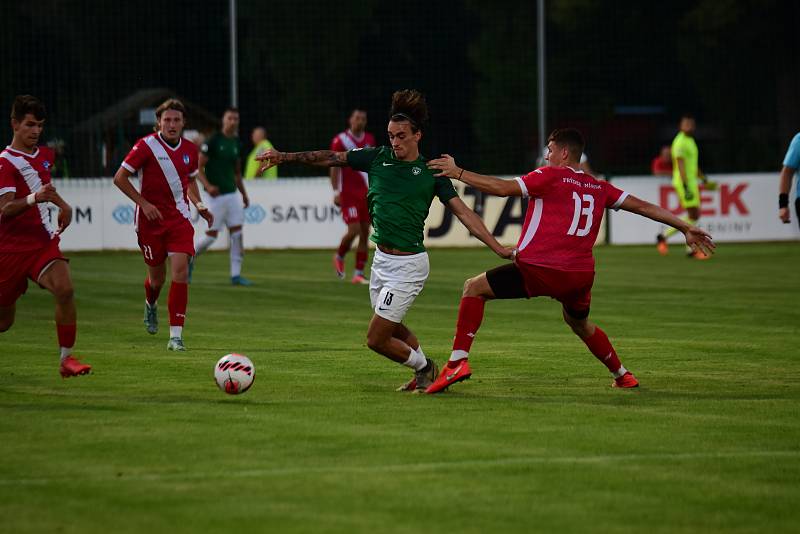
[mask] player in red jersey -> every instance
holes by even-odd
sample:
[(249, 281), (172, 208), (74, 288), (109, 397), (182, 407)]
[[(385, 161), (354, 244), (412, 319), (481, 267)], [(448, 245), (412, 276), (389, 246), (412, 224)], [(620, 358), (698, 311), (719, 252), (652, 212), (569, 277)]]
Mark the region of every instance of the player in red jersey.
[(658, 206), (631, 196), (607, 182), (598, 180), (578, 169), (584, 143), (582, 135), (576, 129), (561, 129), (552, 133), (548, 140), (547, 167), (543, 167), (515, 180), (504, 180), (475, 173), (458, 168), (450, 155), (429, 162), (429, 167), (440, 171), (439, 175), (458, 179), (484, 192), (500, 196), (520, 196), (530, 199), (514, 262), (488, 271), (466, 281), (459, 309), (453, 350), (447, 365), (426, 392), (435, 393), (471, 376), (468, 354), (483, 317), (485, 301), (489, 300), (549, 296), (562, 303), (564, 320), (614, 376), (613, 387), (629, 388), (639, 386), (636, 378), (623, 367), (606, 334), (596, 325), (588, 320), (594, 276), (594, 261), (592, 250), (606, 208), (626, 210), (675, 227), (685, 235), (687, 244), (695, 250), (711, 253), (715, 246), (710, 235)]
[[(334, 267), (338, 278), (345, 278), (344, 258), (350, 249), (355, 238), (359, 237), (356, 254), (355, 270), (352, 282), (358, 284), (368, 284), (363, 272), (368, 256), (367, 248), (371, 221), (367, 205), (368, 174), (348, 167), (331, 167), (330, 172), (331, 183), (334, 191), (334, 203), (341, 208), (342, 216), (347, 229), (333, 258)], [(344, 152), (355, 149), (375, 146), (374, 136), (365, 130), (367, 122), (367, 112), (356, 108), (352, 112), (348, 120), (349, 128), (333, 138), (330, 149), (335, 152)]]
[[(14, 133), (12, 143), (0, 153), (0, 332), (8, 331), (15, 321), (16, 301), (26, 292), (29, 278), (52, 293), (56, 299), (55, 314), (56, 329), (61, 354), (60, 375), (65, 378), (90, 373), (91, 367), (72, 356), (76, 335), (76, 322), (77, 316), (68, 261), (59, 250), (59, 236), (72, 221), (72, 209), (56, 191), (51, 182), (50, 170), (54, 161), (54, 152), (46, 147), (37, 147), (46, 117), (46, 111), (42, 102), (29, 94), (15, 97), (11, 112), (11, 125)], [(47, 203), (52, 203), (59, 208), (57, 229), (52, 226)]]
[[(157, 334), (157, 299), (166, 279), (166, 262), (169, 258), (172, 279), (168, 299), (170, 321), (169, 350), (185, 351), (182, 335), (188, 300), (188, 263), (194, 252), (194, 231), (190, 219), (189, 198), (210, 227), (214, 218), (201, 200), (195, 179), (198, 173), (198, 147), (181, 136), (185, 121), (185, 107), (179, 100), (169, 99), (156, 108), (157, 131), (140, 139), (126, 157), (114, 178), (115, 185), (137, 204), (135, 219), (138, 242), (149, 272), (145, 282), (145, 323), (148, 333)], [(141, 193), (130, 183), (130, 177), (138, 171), (141, 178)]]

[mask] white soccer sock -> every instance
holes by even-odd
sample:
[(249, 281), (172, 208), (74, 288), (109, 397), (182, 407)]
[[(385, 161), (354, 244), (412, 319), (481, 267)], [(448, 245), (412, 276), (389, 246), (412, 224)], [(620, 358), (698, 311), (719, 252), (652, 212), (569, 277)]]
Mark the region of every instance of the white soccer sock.
[(211, 236), (206, 234), (199, 240), (195, 246), (195, 257), (206, 251), (216, 240), (218, 238), (215, 236)]
[(67, 357), (71, 356), (72, 352), (72, 348), (70, 346), (69, 348), (65, 347), (60, 347), (61, 361), (63, 362)]
[(412, 348), (408, 359), (403, 365), (411, 368), (417, 371), (421, 371), (427, 364), (427, 360), (423, 353), (417, 351)]
[(623, 367), (625, 366), (620, 366), (620, 367), (616, 372), (612, 372), (612, 376), (615, 378), (619, 378), (625, 375), (628, 371)]
[(450, 357), (449, 356), (449, 361), (456, 361), (469, 358), (468, 357), (469, 352), (462, 350), (453, 350)]
[(240, 276), (243, 259), (243, 235), (241, 230), (230, 233), (230, 269), (231, 277), (235, 277)]
[(182, 338), (182, 333), (183, 327), (181, 326), (170, 326), (170, 338)]

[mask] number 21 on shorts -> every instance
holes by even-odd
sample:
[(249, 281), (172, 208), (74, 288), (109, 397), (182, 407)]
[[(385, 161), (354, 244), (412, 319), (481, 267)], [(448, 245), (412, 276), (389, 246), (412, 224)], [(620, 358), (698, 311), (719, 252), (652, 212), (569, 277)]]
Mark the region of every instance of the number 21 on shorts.
[[(588, 194), (579, 195), (577, 192), (573, 192), (574, 208), (574, 213), (571, 225), (566, 235), (574, 235), (578, 237), (583, 237), (589, 234), (591, 230), (593, 220), (594, 198), (592, 195)], [(578, 229), (579, 224), (582, 216), (586, 216), (585, 223), (582, 228)]]

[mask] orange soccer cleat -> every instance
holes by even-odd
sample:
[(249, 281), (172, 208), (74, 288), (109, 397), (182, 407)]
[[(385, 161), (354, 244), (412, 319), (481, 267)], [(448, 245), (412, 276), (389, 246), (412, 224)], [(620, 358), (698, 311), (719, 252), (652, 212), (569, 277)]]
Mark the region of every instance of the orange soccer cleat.
[(439, 375), (433, 383), (426, 389), (426, 393), (431, 394), (440, 392), (446, 389), (450, 386), (458, 382), (471, 378), (471, 371), (467, 358), (453, 362), (449, 362), (441, 371)]
[(657, 235), (657, 250), (660, 255), (664, 256), (668, 255), (669, 249), (665, 236), (662, 234)]
[(89, 374), (91, 370), (91, 366), (83, 363), (70, 355), (62, 360), (60, 367), (60, 373), (63, 379), (74, 376)]
[(616, 378), (612, 384), (612, 387), (619, 388), (635, 388), (639, 386), (639, 382), (632, 373), (626, 372), (623, 376)]
[(351, 283), (359, 285), (368, 285), (369, 281), (362, 275), (358, 274), (359, 275), (355, 275), (351, 280)]
[(345, 267), (344, 260), (339, 258), (337, 254), (334, 254), (333, 259), (333, 264), (336, 274), (339, 279), (344, 279), (345, 275)]

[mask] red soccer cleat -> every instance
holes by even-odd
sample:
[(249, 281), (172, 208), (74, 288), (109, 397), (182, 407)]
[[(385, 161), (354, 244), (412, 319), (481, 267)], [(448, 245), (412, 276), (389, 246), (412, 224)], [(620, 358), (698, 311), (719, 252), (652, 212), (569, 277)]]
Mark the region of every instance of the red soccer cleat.
[(433, 383), (426, 389), (426, 393), (431, 394), (440, 392), (446, 389), (453, 384), (471, 378), (471, 370), (467, 359), (463, 359), (455, 362), (449, 362), (441, 371), (439, 375)]
[(619, 388), (635, 388), (639, 386), (639, 383), (632, 373), (626, 372), (622, 377), (616, 378), (612, 384), (612, 387)]
[(334, 254), (333, 258), (333, 262), (334, 268), (336, 272), (337, 277), (344, 280), (345, 274), (345, 267), (344, 260), (339, 258), (337, 254)]
[(356, 275), (351, 279), (351, 283), (358, 285), (368, 285), (369, 281), (362, 275)]
[(69, 356), (62, 360), (60, 367), (60, 373), (63, 379), (74, 376), (89, 374), (91, 370), (91, 366), (83, 363), (71, 356)]

